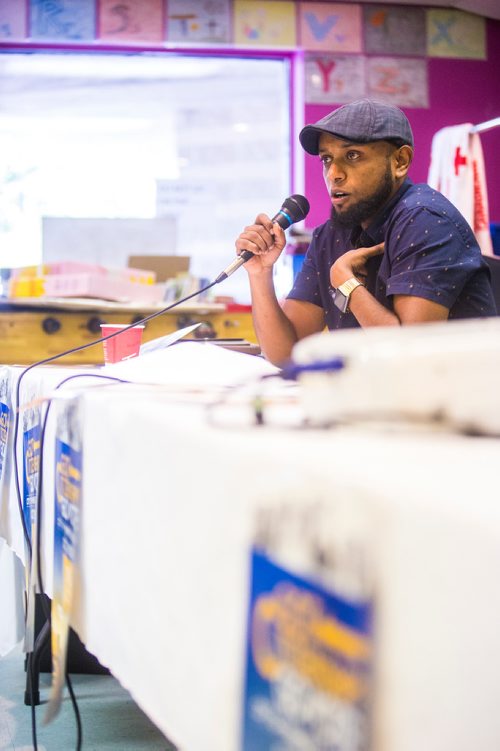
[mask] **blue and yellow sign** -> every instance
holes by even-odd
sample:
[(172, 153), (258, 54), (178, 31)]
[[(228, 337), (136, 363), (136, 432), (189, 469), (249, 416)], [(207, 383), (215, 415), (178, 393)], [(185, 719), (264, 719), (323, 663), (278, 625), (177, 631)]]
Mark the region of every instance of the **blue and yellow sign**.
[(2, 480), (4, 469), (7, 447), (10, 415), (10, 411), (6, 403), (0, 402), (0, 481)]
[(35, 523), (37, 499), (38, 493), (38, 481), (40, 462), (40, 444), (41, 430), (40, 423), (38, 422), (24, 432), (23, 437), (23, 509), (26, 526), (31, 540), (32, 538), (32, 529)]
[(49, 723), (59, 711), (65, 679), (67, 648), (71, 614), (73, 603), (75, 576), (75, 569), (78, 564), (82, 470), (82, 453), (57, 438), (56, 444), (54, 548), (54, 581), (52, 607), (52, 685), (50, 699), (44, 722)]
[(368, 747), (368, 726), (370, 702), (370, 682), (372, 658), (372, 602), (352, 602), (288, 572), (259, 552), (252, 554), (252, 584), (249, 614), (243, 736), (242, 746), (244, 751), (312, 749), (316, 751), (361, 751)]

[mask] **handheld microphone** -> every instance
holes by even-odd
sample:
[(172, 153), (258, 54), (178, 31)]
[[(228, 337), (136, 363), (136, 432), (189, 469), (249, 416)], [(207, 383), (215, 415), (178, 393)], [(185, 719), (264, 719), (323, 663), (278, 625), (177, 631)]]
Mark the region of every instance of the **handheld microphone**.
[[(294, 194), (286, 199), (277, 214), (271, 219), (272, 223), (276, 222), (285, 230), (291, 225), (305, 218), (310, 210), (310, 205), (307, 198), (299, 194)], [(246, 262), (255, 255), (249, 250), (244, 250), (226, 269), (219, 274), (214, 283), (218, 283), (226, 279)]]

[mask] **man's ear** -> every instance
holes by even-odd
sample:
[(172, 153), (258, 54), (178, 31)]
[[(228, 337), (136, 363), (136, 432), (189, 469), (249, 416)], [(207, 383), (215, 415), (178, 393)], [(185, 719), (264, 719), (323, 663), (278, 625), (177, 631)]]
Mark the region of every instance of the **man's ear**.
[(413, 150), (411, 146), (407, 145), (403, 145), (397, 149), (398, 150), (394, 153), (395, 165), (395, 176), (399, 178), (404, 177), (407, 173), (409, 169), (412, 159), (413, 155)]

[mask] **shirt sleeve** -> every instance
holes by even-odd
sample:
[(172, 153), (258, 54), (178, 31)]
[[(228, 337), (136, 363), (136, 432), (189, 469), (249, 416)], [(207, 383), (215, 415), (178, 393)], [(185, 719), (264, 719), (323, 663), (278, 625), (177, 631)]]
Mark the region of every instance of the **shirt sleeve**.
[(300, 270), (296, 276), (293, 286), (286, 299), (291, 299), (309, 302), (323, 308), (321, 297), (319, 282), (320, 273), (317, 262), (317, 256), (318, 248), (316, 235), (313, 236)]
[(480, 265), (479, 251), (472, 230), (466, 225), (455, 223), (447, 215), (422, 208), (407, 213), (396, 221), (386, 237), (386, 248), (391, 260), (391, 268), (386, 290), (388, 296), (398, 294), (418, 296), (441, 304), (448, 308), (452, 307), (469, 277)]

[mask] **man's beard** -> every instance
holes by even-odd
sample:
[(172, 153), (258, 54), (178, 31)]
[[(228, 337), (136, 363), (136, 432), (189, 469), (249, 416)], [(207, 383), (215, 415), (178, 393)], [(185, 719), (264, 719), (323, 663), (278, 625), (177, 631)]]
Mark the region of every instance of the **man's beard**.
[(380, 186), (371, 197), (360, 201), (351, 207), (343, 211), (339, 211), (332, 206), (331, 218), (334, 222), (348, 228), (353, 228), (372, 218), (390, 197), (393, 189), (393, 182), (391, 170), (388, 164)]

